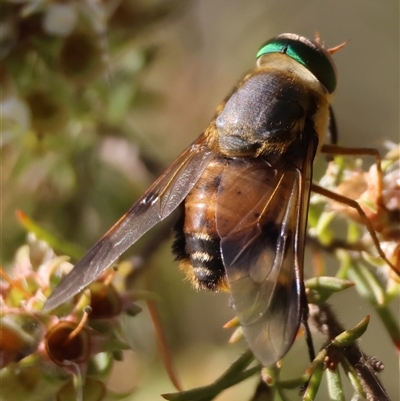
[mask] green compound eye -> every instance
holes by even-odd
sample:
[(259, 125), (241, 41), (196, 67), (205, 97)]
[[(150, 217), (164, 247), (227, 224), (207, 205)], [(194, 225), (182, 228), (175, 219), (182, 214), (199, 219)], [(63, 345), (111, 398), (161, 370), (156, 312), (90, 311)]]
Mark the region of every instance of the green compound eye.
[(304, 66), (325, 86), (329, 93), (333, 93), (336, 87), (336, 74), (333, 62), (329, 54), (322, 46), (303, 37), (293, 34), (283, 34), (266, 42), (260, 49), (257, 54), (257, 58), (269, 53), (284, 53)]

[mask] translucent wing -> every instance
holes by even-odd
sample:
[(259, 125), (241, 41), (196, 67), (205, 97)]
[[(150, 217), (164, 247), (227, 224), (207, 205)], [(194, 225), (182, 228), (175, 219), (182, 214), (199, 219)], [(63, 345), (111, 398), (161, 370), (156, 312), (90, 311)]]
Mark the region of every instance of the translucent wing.
[(43, 309), (44, 311), (53, 309), (82, 290), (93, 281), (107, 268), (129, 247), (151, 228), (172, 213), (185, 198), (195, 184), (210, 161), (214, 157), (214, 153), (209, 150), (204, 143), (204, 137), (202, 136), (179, 156), (169, 167), (120, 219), (88, 252), (76, 265), (53, 292), (47, 301)]
[[(217, 202), (216, 222), (218, 233), (221, 237), (221, 252), (229, 284), (234, 306), (245, 336), (256, 358), (265, 366), (269, 366), (281, 359), (291, 346), (298, 331), (302, 315), (304, 241), (313, 162), (315, 147), (310, 145), (307, 151), (302, 152), (298, 161), (275, 163), (273, 168), (266, 160), (232, 160), (233, 168), (227, 168), (222, 176)], [(233, 204), (231, 198), (236, 198)]]

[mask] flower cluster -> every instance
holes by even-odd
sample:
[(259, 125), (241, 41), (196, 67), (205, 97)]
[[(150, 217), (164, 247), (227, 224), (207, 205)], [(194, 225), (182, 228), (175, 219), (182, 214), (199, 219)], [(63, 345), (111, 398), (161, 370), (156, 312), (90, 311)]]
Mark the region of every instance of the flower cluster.
[(10, 276), (3, 270), (0, 285), (0, 369), (1, 390), (3, 399), (46, 399), (53, 395), (60, 399), (80, 399), (97, 401), (118, 398), (118, 394), (111, 394), (104, 384), (104, 380), (110, 373), (114, 360), (121, 358), (121, 351), (128, 348), (121, 335), (121, 328), (118, 318), (123, 312), (133, 315), (139, 312), (140, 308), (134, 304), (134, 294), (126, 292), (119, 293), (111, 283), (112, 273), (104, 275), (81, 294), (49, 314), (40, 312), (47, 297), (63, 275), (72, 268), (67, 256), (56, 256), (51, 248), (44, 242), (37, 239), (34, 234), (29, 234), (28, 243), (19, 249)]

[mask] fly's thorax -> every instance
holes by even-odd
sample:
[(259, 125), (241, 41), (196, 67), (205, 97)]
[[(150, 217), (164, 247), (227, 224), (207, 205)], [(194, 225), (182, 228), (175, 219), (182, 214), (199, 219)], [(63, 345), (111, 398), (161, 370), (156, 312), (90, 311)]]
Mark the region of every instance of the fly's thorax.
[(305, 130), (305, 126), (310, 127), (319, 135), (319, 143), (323, 143), (329, 123), (329, 112), (330, 96), (326, 89), (312, 73), (305, 67), (285, 54), (273, 53), (260, 57), (257, 68), (246, 76), (239, 84), (230, 96), (219, 107), (216, 115), (207, 131), (210, 145), (213, 149), (229, 157), (242, 156), (256, 157), (262, 154), (282, 154), (293, 143), (308, 134)]

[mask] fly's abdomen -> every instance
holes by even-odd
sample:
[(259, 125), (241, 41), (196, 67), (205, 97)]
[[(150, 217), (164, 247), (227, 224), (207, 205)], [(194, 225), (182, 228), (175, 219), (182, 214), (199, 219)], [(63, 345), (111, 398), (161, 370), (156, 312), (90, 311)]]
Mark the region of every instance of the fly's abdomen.
[(195, 287), (214, 290), (224, 286), (225, 270), (221, 259), (220, 248), (220, 239), (217, 233), (215, 221), (216, 200), (221, 174), (225, 167), (225, 159), (221, 158), (216, 158), (209, 165), (199, 180), (185, 200), (183, 214), (176, 225), (176, 238), (173, 246), (173, 250), (176, 257), (180, 262), (180, 266), (187, 276), (193, 283)]

